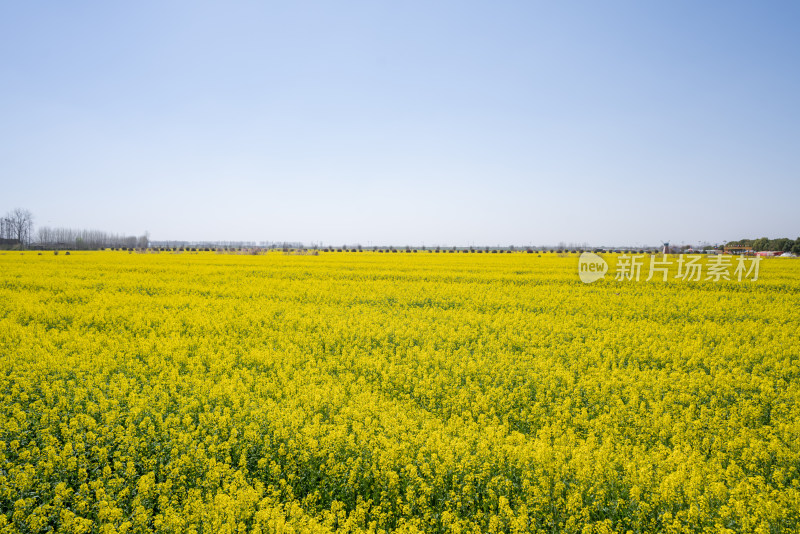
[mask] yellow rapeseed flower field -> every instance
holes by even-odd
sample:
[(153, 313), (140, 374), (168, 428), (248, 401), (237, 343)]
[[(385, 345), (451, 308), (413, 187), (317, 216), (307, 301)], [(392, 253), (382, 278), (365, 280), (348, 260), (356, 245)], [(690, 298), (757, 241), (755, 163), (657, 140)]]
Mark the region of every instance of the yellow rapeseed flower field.
[(443, 532), (726, 532), (797, 533), (800, 519), (800, 261), (765, 259), (758, 281), (615, 280), (613, 275), (589, 285), (578, 280), (577, 255), (533, 254), (323, 253), (319, 255), (133, 254), (109, 251), (71, 254), (0, 252), (0, 532), (90, 533)]

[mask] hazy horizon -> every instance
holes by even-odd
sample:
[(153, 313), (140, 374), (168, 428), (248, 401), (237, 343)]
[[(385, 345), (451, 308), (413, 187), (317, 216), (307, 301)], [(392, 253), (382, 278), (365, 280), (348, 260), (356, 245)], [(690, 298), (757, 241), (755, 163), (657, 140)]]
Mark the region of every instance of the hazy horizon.
[(0, 136), (1, 214), (19, 206), (34, 212), (36, 226), (87, 228), (137, 235), (148, 231), (152, 240), (289, 242), (376, 245), (554, 245), (562, 243), (617, 246), (716, 243), (760, 236), (798, 238), (800, 91), (800, 5), (793, 3), (589, 3), (553, 4), (518, 2), (373, 3), (147, 2), (128, 4), (43, 2), (0, 5), (0, 108), (5, 124)]

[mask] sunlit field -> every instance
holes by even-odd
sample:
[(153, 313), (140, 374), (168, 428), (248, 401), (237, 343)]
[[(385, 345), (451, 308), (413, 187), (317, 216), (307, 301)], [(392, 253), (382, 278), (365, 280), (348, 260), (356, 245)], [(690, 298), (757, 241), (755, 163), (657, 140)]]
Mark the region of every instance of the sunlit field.
[(144, 254), (106, 251), (89, 253), (0, 252), (0, 532), (197, 533), (246, 532), (797, 532), (800, 515), (800, 260), (764, 259), (757, 281), (667, 281), (614, 281), (613, 272), (591, 285), (578, 280), (578, 255), (535, 254), (351, 253), (232, 255), (209, 252)]

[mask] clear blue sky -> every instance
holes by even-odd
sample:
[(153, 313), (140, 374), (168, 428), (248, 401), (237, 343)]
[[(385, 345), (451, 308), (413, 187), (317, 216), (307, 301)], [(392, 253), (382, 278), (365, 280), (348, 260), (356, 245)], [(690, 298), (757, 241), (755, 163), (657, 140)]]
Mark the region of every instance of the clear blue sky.
[(0, 5), (0, 213), (21, 206), (34, 212), (37, 225), (81, 227), (136, 234), (149, 231), (152, 239), (265, 240), (375, 244), (654, 244), (662, 240), (691, 243), (764, 236), (800, 236), (800, 2), (428, 2), (358, 2), (5, 2)]

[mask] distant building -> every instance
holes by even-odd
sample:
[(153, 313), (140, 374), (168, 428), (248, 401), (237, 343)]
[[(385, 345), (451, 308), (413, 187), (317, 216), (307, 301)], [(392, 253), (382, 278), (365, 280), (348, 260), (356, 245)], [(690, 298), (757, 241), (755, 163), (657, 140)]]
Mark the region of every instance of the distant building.
[(751, 255), (753, 254), (753, 250), (751, 246), (725, 246), (723, 251), (727, 254)]

